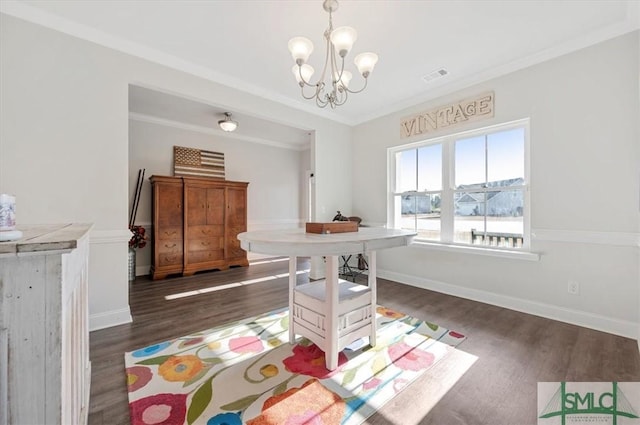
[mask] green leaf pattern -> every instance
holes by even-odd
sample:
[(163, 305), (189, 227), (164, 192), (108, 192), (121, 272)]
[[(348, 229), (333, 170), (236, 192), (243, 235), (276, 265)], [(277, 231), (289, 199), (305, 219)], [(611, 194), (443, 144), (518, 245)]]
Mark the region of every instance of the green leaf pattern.
[(187, 414), (187, 421), (189, 425), (193, 424), (201, 415), (209, 404), (213, 395), (213, 384), (212, 386), (213, 377), (211, 377), (202, 384), (195, 393), (191, 401)]

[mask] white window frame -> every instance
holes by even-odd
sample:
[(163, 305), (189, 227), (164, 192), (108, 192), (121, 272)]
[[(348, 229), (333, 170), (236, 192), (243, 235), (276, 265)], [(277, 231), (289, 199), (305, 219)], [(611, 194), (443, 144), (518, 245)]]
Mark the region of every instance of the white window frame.
[[(527, 118), (480, 128), (396, 146), (387, 149), (388, 166), (387, 171), (388, 182), (387, 193), (387, 227), (395, 228), (399, 211), (396, 211), (395, 197), (405, 195), (427, 195), (436, 192), (441, 192), (441, 215), (440, 222), (441, 226), (440, 241), (436, 241), (416, 238), (417, 245), (449, 251), (457, 251), (470, 252), (486, 255), (521, 258), (529, 260), (538, 260), (539, 256), (530, 252), (531, 243), (530, 182), (530, 120)], [(454, 193), (456, 192), (454, 179), (455, 161), (455, 141), (468, 138), (486, 135), (491, 133), (510, 130), (517, 128), (524, 128), (524, 183), (514, 189), (522, 189), (524, 198), (523, 217), (523, 247), (515, 248), (467, 244), (453, 241), (454, 215)], [(402, 192), (396, 192), (397, 153), (407, 150), (442, 143), (442, 190), (422, 192), (418, 191)]]

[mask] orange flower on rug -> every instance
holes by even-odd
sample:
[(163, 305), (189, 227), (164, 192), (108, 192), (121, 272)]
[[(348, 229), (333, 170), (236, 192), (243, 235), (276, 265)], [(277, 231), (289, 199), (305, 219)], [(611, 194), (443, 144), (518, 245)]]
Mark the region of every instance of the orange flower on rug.
[(265, 401), (261, 414), (255, 418), (248, 421), (246, 425), (266, 425), (281, 424), (285, 425), (304, 424), (339, 424), (346, 410), (344, 399), (322, 386), (317, 379), (310, 379), (299, 388), (292, 388), (281, 394), (272, 396)]

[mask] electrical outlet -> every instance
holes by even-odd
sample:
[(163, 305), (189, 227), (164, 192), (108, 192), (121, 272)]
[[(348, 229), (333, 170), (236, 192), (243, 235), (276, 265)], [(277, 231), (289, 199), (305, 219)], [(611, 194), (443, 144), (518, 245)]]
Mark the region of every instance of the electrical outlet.
[(579, 293), (579, 282), (574, 280), (569, 280), (568, 282), (568, 286), (567, 290), (569, 294), (578, 295)]

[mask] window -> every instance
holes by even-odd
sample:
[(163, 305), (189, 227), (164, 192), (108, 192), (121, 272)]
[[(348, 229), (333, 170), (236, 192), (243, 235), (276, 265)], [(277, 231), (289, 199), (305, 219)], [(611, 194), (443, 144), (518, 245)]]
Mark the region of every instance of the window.
[(389, 149), (389, 185), (390, 189), (389, 210), (389, 223), (392, 227), (417, 231), (419, 240), (436, 242), (507, 248), (529, 248), (528, 187), (528, 119), (506, 124), (396, 147)]

